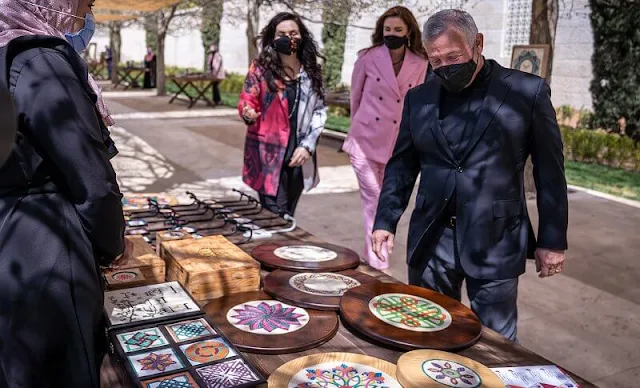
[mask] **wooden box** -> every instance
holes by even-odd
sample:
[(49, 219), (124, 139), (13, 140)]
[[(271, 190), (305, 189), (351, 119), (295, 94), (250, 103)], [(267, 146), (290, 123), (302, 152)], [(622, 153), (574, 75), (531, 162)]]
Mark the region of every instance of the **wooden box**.
[(258, 291), (260, 286), (260, 264), (249, 255), (222, 236), (210, 236), (199, 239), (192, 239), (172, 241), (166, 241), (162, 243), (162, 251), (167, 264), (167, 279), (180, 282), (195, 299), (200, 302), (239, 292)]
[(153, 249), (145, 240), (143, 236), (125, 236), (133, 246), (132, 256), (127, 263), (115, 269), (105, 270), (105, 277), (109, 289), (119, 289), (143, 285), (156, 284), (165, 282), (166, 266), (165, 261), (159, 257)]
[(190, 239), (193, 240), (192, 235), (186, 232), (187, 231), (178, 230), (176, 231), (169, 231), (157, 232), (156, 237), (156, 254), (160, 257), (164, 259), (165, 255), (163, 253), (163, 248), (162, 243), (165, 241), (173, 241)]

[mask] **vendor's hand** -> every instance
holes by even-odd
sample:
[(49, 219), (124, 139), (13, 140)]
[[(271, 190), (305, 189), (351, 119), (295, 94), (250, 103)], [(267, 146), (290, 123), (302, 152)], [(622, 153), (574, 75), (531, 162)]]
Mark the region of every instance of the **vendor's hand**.
[(293, 167), (302, 166), (311, 156), (309, 152), (306, 148), (302, 147), (297, 147), (294, 152), (291, 160), (289, 164), (290, 167)]
[(123, 254), (118, 257), (110, 264), (109, 268), (118, 268), (124, 266), (132, 259), (133, 255), (133, 249), (134, 251), (133, 243), (129, 239), (125, 238), (125, 245), (124, 249)]
[(383, 262), (387, 261), (383, 247), (386, 245), (386, 250), (389, 255), (391, 254), (393, 249), (394, 243), (394, 234), (388, 231), (384, 230), (375, 230), (372, 235), (372, 242), (373, 246), (372, 249), (379, 259)]
[(542, 248), (538, 248), (535, 252), (536, 267), (536, 271), (540, 273), (539, 277), (543, 278), (552, 276), (562, 271), (565, 263), (565, 252), (561, 250), (551, 250)]
[(255, 111), (252, 107), (248, 106), (246, 102), (245, 101), (243, 108), (242, 113), (244, 117), (252, 121), (255, 120), (260, 117), (260, 113)]

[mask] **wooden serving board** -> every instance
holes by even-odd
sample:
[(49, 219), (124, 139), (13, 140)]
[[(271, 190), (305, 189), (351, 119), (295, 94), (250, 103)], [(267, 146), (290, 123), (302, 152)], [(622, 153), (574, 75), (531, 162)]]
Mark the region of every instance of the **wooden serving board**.
[(356, 270), (350, 270), (333, 273), (292, 272), (292, 271), (277, 270), (267, 275), (264, 279), (264, 291), (276, 299), (296, 306), (320, 310), (339, 310), (341, 297), (349, 289), (364, 284), (379, 282), (376, 278)]
[(388, 283), (371, 283), (347, 290), (341, 301), (340, 313), (346, 326), (372, 339), (403, 349), (411, 350), (424, 348), (446, 350), (462, 349), (471, 346), (481, 338), (482, 324), (472, 311), (457, 300), (421, 287)]
[[(117, 272), (121, 272), (127, 270), (139, 270), (143, 277), (135, 280), (144, 280), (137, 285), (147, 284), (156, 284), (165, 282), (166, 266), (164, 260), (160, 258), (149, 244), (145, 240), (142, 236), (124, 236), (131, 243), (133, 248), (132, 253), (132, 257), (124, 264), (117, 268)], [(114, 285), (118, 281), (110, 282), (108, 278), (109, 272), (106, 270), (105, 276), (109, 285)], [(130, 284), (126, 287), (131, 287), (136, 285)], [(111, 273), (115, 270), (110, 270)]]
[(339, 326), (337, 314), (333, 312), (309, 310), (289, 305), (272, 299), (262, 291), (229, 295), (212, 301), (203, 308), (205, 312), (213, 322), (240, 350), (250, 353), (273, 354), (281, 354), (298, 352), (313, 348), (330, 340), (336, 333)]
[(315, 387), (371, 387), (402, 388), (396, 378), (396, 366), (386, 361), (365, 355), (349, 353), (339, 353), (322, 353), (298, 358), (284, 364), (273, 373), (268, 380), (268, 386), (282, 388)]
[(404, 388), (428, 388), (457, 387), (498, 388), (504, 388), (505, 384), (493, 371), (484, 365), (469, 358), (447, 352), (432, 350), (416, 350), (404, 354), (399, 359), (397, 365), (397, 378)]
[(359, 265), (360, 261), (358, 254), (351, 250), (343, 247), (331, 244), (309, 243), (298, 241), (274, 241), (257, 246), (252, 252), (252, 256), (266, 267), (272, 269), (281, 269), (298, 272), (336, 272), (355, 268)]

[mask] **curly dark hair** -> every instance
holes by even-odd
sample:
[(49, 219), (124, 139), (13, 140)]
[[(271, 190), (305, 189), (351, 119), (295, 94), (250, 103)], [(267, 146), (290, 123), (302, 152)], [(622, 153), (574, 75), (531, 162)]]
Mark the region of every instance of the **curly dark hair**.
[(385, 13), (378, 18), (375, 29), (371, 37), (372, 45), (369, 49), (375, 47), (380, 46), (384, 44), (384, 24), (387, 18), (392, 17), (397, 17), (403, 20), (408, 28), (408, 47), (410, 51), (426, 59), (427, 58), (427, 54), (422, 43), (420, 28), (416, 19), (412, 12), (404, 6), (394, 6), (386, 11)]
[(275, 38), (276, 28), (279, 24), (285, 21), (293, 21), (299, 26), (301, 41), (296, 52), (297, 56), (311, 80), (313, 90), (320, 95), (324, 95), (322, 68), (318, 60), (319, 58), (324, 59), (320, 54), (312, 34), (302, 22), (298, 16), (292, 13), (282, 12), (273, 17), (261, 32), (258, 38), (261, 42), (262, 49), (259, 55), (256, 59), (257, 64), (264, 69), (265, 77), (271, 90), (276, 92), (279, 88), (278, 81), (282, 82), (285, 78), (285, 68), (278, 54), (273, 47), (273, 43)]

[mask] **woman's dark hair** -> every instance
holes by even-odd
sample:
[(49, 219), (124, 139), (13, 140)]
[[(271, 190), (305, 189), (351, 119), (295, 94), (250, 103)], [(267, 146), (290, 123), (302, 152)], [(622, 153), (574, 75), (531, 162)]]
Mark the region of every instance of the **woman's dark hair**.
[(318, 63), (318, 58), (324, 59), (319, 53), (319, 51), (311, 33), (302, 22), (298, 16), (292, 13), (282, 12), (273, 17), (258, 37), (261, 41), (262, 50), (256, 60), (257, 64), (265, 70), (265, 77), (272, 92), (280, 89), (276, 81), (284, 81), (285, 77), (285, 69), (279, 55), (272, 46), (275, 38), (276, 28), (279, 24), (285, 21), (294, 21), (299, 28), (301, 41), (297, 51), (297, 56), (311, 80), (313, 90), (320, 95), (324, 95), (323, 86), (322, 66)]
[(392, 17), (397, 17), (403, 20), (408, 29), (408, 42), (407, 44), (410, 51), (426, 59), (427, 58), (427, 54), (422, 43), (420, 28), (416, 19), (412, 12), (404, 6), (394, 6), (388, 10), (381, 16), (377, 20), (375, 29), (371, 37), (372, 46), (365, 50), (367, 50), (384, 44), (384, 24), (387, 18)]

